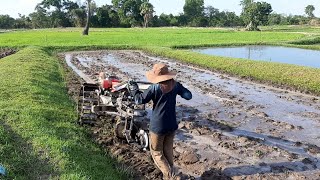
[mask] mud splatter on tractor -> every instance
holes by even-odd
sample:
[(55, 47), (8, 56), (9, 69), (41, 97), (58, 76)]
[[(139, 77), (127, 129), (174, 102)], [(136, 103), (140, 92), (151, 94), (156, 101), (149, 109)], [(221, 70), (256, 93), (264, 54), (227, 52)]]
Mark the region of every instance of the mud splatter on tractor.
[[(104, 80), (99, 84), (85, 83), (81, 86), (78, 105), (79, 121), (81, 125), (87, 124), (92, 125), (96, 124), (100, 117), (103, 116), (110, 117), (110, 121), (114, 121), (114, 133), (117, 138), (126, 140), (129, 143), (136, 143), (140, 145), (143, 150), (147, 150), (149, 145), (148, 131), (149, 121), (145, 105), (136, 105), (132, 96), (131, 96), (127, 87), (127, 82), (120, 82), (117, 77), (112, 76)], [(145, 90), (151, 84), (144, 82), (137, 82), (140, 90)]]

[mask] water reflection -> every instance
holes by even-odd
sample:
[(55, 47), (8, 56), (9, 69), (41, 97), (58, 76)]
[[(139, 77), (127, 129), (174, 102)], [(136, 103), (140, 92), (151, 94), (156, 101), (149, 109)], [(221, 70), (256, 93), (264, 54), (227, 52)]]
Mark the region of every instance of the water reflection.
[(264, 61), (277, 62), (283, 63), (292, 64), (303, 66), (307, 66), (311, 67), (320, 68), (320, 61), (319, 59), (320, 55), (320, 51), (295, 48), (282, 47), (272, 46), (245, 46), (241, 47), (232, 47), (216, 48), (196, 49), (192, 50), (198, 52), (205, 54), (219, 56), (239, 58)]

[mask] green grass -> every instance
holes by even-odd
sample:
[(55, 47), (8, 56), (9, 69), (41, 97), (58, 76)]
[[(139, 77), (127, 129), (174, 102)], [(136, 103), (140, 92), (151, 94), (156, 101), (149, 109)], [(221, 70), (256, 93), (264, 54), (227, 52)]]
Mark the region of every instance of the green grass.
[(115, 161), (92, 142), (83, 128), (81, 128), (75, 124), (76, 114), (72, 100), (68, 97), (63, 76), (63, 70), (58, 61), (39, 48), (31, 47), (22, 50), (16, 54), (0, 60), (0, 157), (0, 163), (7, 169), (8, 173), (7, 179), (37, 179), (42, 178), (46, 179), (50, 177), (56, 179), (127, 179), (125, 173), (116, 168), (117, 165)]
[(290, 44), (301, 45), (315, 45), (320, 44), (320, 36), (314, 36), (310, 38), (307, 38), (295, 41), (290, 42)]
[(269, 32), (289, 32), (302, 33), (309, 34), (307, 33), (314, 34), (320, 34), (320, 27), (316, 26), (302, 25), (285, 25), (281, 26), (264, 26), (260, 28), (261, 30)]
[(18, 31), (0, 34), (0, 45), (5, 46), (27, 46), (31, 45), (44, 46), (56, 46), (60, 47), (73, 46), (102, 46), (106, 47), (123, 46), (131, 46), (135, 47), (148, 46), (157, 46), (166, 47), (192, 45), (201, 46), (226, 44), (261, 43), (271, 43), (295, 40), (305, 37), (301, 34), (277, 32), (245, 32), (229, 30), (221, 30), (201, 28), (154, 28), (146, 29), (140, 28), (124, 29), (118, 28), (120, 29), (91, 29), (89, 36), (82, 36), (79, 29), (55, 29), (22, 31)]

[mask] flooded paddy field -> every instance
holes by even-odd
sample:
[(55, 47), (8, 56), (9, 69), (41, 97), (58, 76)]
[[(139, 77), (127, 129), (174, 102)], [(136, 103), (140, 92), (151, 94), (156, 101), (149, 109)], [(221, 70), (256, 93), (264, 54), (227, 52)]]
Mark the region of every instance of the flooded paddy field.
[[(320, 101), (319, 97), (281, 89), (251, 82), (199, 68), (170, 59), (153, 57), (138, 51), (91, 51), (89, 52), (78, 52), (66, 53), (64, 57), (67, 63), (85, 82), (96, 82), (98, 72), (105, 72), (111, 75), (115, 75), (124, 80), (132, 79), (146, 81), (145, 72), (151, 69), (154, 63), (162, 62), (168, 64), (170, 68), (178, 72), (177, 80), (193, 92), (193, 99), (189, 102), (178, 97), (177, 116), (179, 122), (179, 129), (175, 138), (174, 151), (176, 169), (184, 175), (184, 179), (316, 179), (320, 179)], [(144, 179), (155, 179), (160, 178), (161, 174), (154, 166), (147, 152), (141, 152), (127, 145), (110, 141), (112, 134), (103, 134), (105, 126), (102, 120), (100, 126), (92, 128), (98, 140), (115, 155), (123, 157), (125, 162), (129, 163)]]
[(193, 51), (198, 52), (204, 54), (218, 56), (238, 58), (248, 59), (252, 60), (263, 61), (291, 64), (302, 66), (306, 66), (316, 68), (320, 68), (320, 61), (319, 59), (320, 55), (320, 51), (316, 50), (312, 50), (297, 48), (288, 47), (274, 46), (255, 45), (253, 46), (231, 47), (209, 48), (194, 49)]

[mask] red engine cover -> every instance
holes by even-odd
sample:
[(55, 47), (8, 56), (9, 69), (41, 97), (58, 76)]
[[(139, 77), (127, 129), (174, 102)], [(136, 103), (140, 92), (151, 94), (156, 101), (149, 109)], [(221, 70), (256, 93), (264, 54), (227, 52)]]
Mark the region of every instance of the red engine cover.
[(105, 89), (109, 89), (113, 87), (113, 85), (118, 84), (120, 81), (118, 79), (112, 78), (108, 78), (110, 79), (103, 80), (102, 85), (103, 88)]
[(112, 87), (112, 82), (109, 80), (104, 80), (103, 79), (102, 86), (104, 89), (108, 89)]

